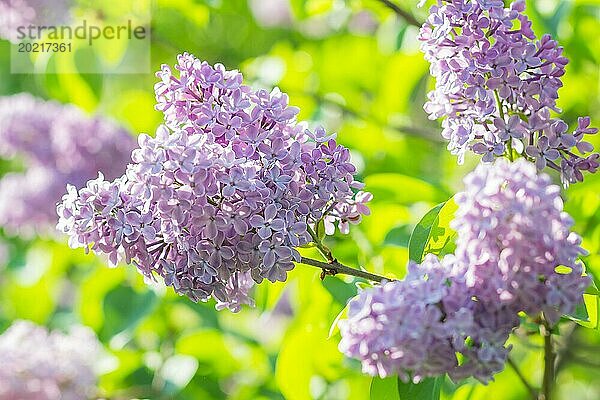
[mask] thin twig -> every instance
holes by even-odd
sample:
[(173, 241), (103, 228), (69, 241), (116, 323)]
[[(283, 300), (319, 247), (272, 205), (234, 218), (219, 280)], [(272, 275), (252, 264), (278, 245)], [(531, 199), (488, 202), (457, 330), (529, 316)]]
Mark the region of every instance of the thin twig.
[(300, 263), (323, 269), (323, 275), (329, 275), (333, 276), (337, 274), (343, 274), (358, 277), (377, 282), (381, 282), (384, 280), (392, 281), (393, 279), (374, 274), (344, 265), (334, 259), (332, 262), (324, 262), (305, 257), (302, 257)]
[(530, 393), (532, 400), (537, 400), (538, 398), (538, 394), (537, 390), (533, 388), (533, 387), (527, 380), (520, 370), (515, 362), (509, 357), (507, 363), (508, 361), (509, 366), (513, 369), (516, 374), (528, 391)]
[(377, 0), (379, 1), (392, 10), (400, 17), (402, 18), (409, 24), (417, 27), (421, 27), (422, 23), (417, 20), (412, 14), (398, 6), (398, 5), (389, 0)]
[[(406, 125), (392, 124), (380, 121), (379, 119), (372, 115), (360, 112), (334, 101), (331, 101), (325, 98), (319, 98), (315, 96), (316, 100), (336, 106), (344, 113), (358, 119), (372, 123), (382, 128), (387, 128), (398, 132), (405, 135), (415, 137), (436, 143), (443, 143), (444, 139), (439, 134), (435, 134), (430, 130), (410, 125)], [(432, 127), (433, 130), (438, 128)]]
[[(291, 94), (295, 94), (307, 96), (311, 96), (317, 103), (330, 105), (338, 108), (342, 113), (363, 121), (370, 122), (382, 128), (394, 130), (402, 134), (415, 137), (437, 143), (443, 143), (444, 139), (438, 134), (436, 134), (430, 130), (415, 126), (407, 125), (390, 124), (382, 121), (375, 117), (374, 115), (360, 112), (345, 105), (321, 95), (317, 93), (297, 92), (287, 90), (286, 93)], [(431, 129), (438, 129), (435, 127), (431, 127)]]
[(551, 398), (555, 376), (555, 364), (555, 356), (552, 343), (552, 337), (551, 328), (545, 319), (543, 323), (540, 327), (542, 335), (544, 339), (544, 371), (542, 389), (542, 394), (538, 400), (551, 400)]

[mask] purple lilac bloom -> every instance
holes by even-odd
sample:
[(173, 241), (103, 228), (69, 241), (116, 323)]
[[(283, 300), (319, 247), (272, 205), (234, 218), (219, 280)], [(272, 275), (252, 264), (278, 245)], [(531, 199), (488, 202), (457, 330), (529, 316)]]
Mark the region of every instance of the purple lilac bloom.
[[(451, 254), (440, 261), (435, 255), (427, 255), (422, 264), (409, 263), (407, 276), (402, 280), (389, 282), (363, 291), (349, 302), (348, 318), (339, 322), (342, 339), (338, 347), (345, 355), (361, 360), (364, 373), (384, 377), (396, 374), (405, 381), (412, 380), (417, 382), (426, 377), (448, 374), (455, 379), (473, 376), (484, 382), (489, 381), (495, 373), (503, 368), (509, 350), (504, 345), (512, 329), (519, 322), (516, 314), (487, 309), (474, 300), (474, 290), (467, 287), (462, 274), (464, 270), (459, 261)], [(457, 354), (463, 355), (463, 361), (459, 364)]]
[(549, 117), (551, 112), (560, 112), (556, 103), (568, 59), (562, 55), (564, 49), (547, 35), (537, 38), (531, 29), (531, 23), (524, 13), (525, 1), (515, 1), (507, 9), (501, 0), (440, 0), (430, 11), (430, 16), (421, 29), (420, 38), (425, 58), (431, 63), (430, 72), (436, 79), (436, 88), (428, 94), (429, 101), (424, 106), (431, 119), (444, 118), (442, 136), (449, 141), (448, 148), (462, 164), (466, 152), (470, 150), (483, 156), (483, 162), (490, 162), (497, 157), (510, 154), (513, 150), (536, 163), (539, 170), (547, 166), (560, 172), (564, 185), (583, 180), (583, 171), (596, 172), (598, 156), (591, 144), (585, 140), (585, 135), (595, 134), (599, 130), (590, 127), (590, 118), (580, 118), (577, 126), (572, 132), (561, 119)]
[(59, 202), (67, 184), (82, 187), (86, 181), (97, 175), (97, 171), (102, 171), (107, 177), (112, 179), (120, 175), (130, 159), (130, 153), (136, 142), (125, 129), (104, 118), (87, 116), (79, 109), (71, 105), (64, 105), (51, 101), (45, 101), (24, 93), (0, 98), (0, 157), (19, 161), (24, 167), (24, 172), (11, 172), (0, 178), (0, 225), (13, 234), (51, 233), (56, 222), (56, 203)]
[(20, 27), (56, 25), (64, 22), (68, 19), (69, 11), (72, 0), (59, 0), (50, 2), (46, 0), (0, 0), (0, 38), (9, 40), (15, 43), (19, 42), (17, 29)]
[(28, 321), (15, 321), (0, 337), (0, 354), (2, 354), (2, 368), (0, 368), (0, 400), (80, 400), (94, 397), (97, 378), (93, 363), (101, 353), (101, 345), (93, 332), (88, 327), (75, 327), (67, 334), (56, 331), (48, 332), (45, 328)]
[(542, 312), (553, 325), (561, 315), (573, 312), (589, 282), (589, 278), (582, 276), (584, 269), (578, 258), (586, 253), (581, 247), (581, 237), (572, 231), (573, 220), (563, 209), (563, 202), (560, 196), (560, 188), (552, 183), (549, 175), (536, 173), (536, 166), (522, 158), (512, 164), (503, 158), (490, 165), (481, 165), (465, 178), (465, 191), (455, 196), (458, 207), (452, 226), (457, 232), (457, 242), (456, 256), (467, 265), (466, 275), (467, 285), (471, 287), (490, 287), (485, 297), (479, 297), (480, 302), (489, 307), (504, 305), (516, 312), (523, 311), (533, 316)]
[(348, 318), (339, 322), (342, 339), (338, 348), (346, 355), (360, 360), (365, 373), (385, 377), (396, 373), (405, 381), (448, 373), (454, 380), (472, 376), (486, 384), (504, 367), (510, 350), (505, 344), (510, 334), (520, 324), (519, 313), (524, 312), (532, 316), (542, 315), (553, 326), (562, 315), (574, 311), (590, 281), (577, 258), (585, 253), (580, 246), (581, 238), (570, 230), (574, 221), (563, 211), (559, 187), (552, 184), (549, 175), (538, 175), (534, 165), (522, 159), (512, 163), (500, 158), (493, 164), (482, 164), (465, 179), (465, 191), (456, 195), (458, 209), (452, 227), (457, 230), (456, 253), (440, 260), (429, 254), (420, 266), (410, 262), (407, 276), (401, 281), (389, 282), (363, 291), (349, 302)]
[(322, 129), (311, 131), (295, 120), (297, 109), (288, 106), (288, 96), (278, 91), (255, 90), (242, 84), (242, 75), (236, 71), (229, 71), (219, 64), (212, 66), (188, 54), (179, 55), (175, 71), (165, 64), (157, 74), (160, 80), (156, 85), (157, 109), (163, 111), (166, 125), (159, 128), (155, 137), (140, 135), (138, 148), (132, 152), (133, 162), (122, 177), (109, 182), (101, 175), (79, 191), (70, 186), (57, 210), (60, 217), (58, 228), (69, 235), (71, 246), (91, 248), (95, 252), (106, 253), (113, 264), (122, 259), (135, 264), (143, 274), (150, 278), (158, 275), (177, 292), (195, 301), (216, 298), (219, 308), (227, 307), (236, 312), (242, 304), (253, 303), (248, 294), (253, 284), (262, 280), (283, 281), (300, 257), (296, 247), (311, 243), (313, 229), (320, 221), (346, 232), (348, 223), (358, 223), (368, 212), (366, 204), (372, 196), (359, 190), (363, 185), (352, 178), (355, 171), (348, 149), (340, 145)]
[[(452, 305), (448, 311), (439, 303), (448, 296), (454, 284), (450, 276), (450, 257), (441, 262), (434, 256), (428, 256), (420, 266), (410, 262), (405, 280), (388, 282), (360, 292), (348, 305), (348, 318), (339, 322), (342, 339), (339, 345), (339, 350), (348, 356), (361, 359), (363, 372), (371, 375), (384, 377), (396, 374), (405, 381), (411, 378), (418, 380), (424, 377), (439, 375), (456, 367), (455, 352), (452, 345), (453, 337), (459, 331), (449, 327), (454, 323), (453, 316), (462, 306), (462, 301)], [(459, 325), (463, 322), (470, 326), (469, 316), (467, 312), (464, 316), (466, 321), (456, 321)]]

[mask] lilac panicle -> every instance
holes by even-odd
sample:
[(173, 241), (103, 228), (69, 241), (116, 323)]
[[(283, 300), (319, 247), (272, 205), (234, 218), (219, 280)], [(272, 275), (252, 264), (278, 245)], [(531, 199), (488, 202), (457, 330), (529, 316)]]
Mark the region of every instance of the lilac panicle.
[(448, 149), (462, 162), (467, 150), (483, 156), (482, 161), (488, 162), (514, 151), (535, 162), (539, 170), (548, 167), (559, 171), (564, 185), (582, 180), (584, 170), (593, 173), (599, 168), (599, 155), (586, 139), (586, 135), (596, 134), (598, 130), (590, 127), (590, 117), (579, 118), (577, 128), (571, 129), (560, 118), (551, 118), (551, 112), (559, 112), (556, 103), (568, 60), (563, 54), (563, 48), (547, 34), (538, 39), (531, 29), (531, 22), (524, 13), (525, 1), (516, 0), (506, 9), (503, 1), (475, 0), (441, 0), (430, 9), (430, 15), (421, 29), (420, 38), (425, 57), (431, 64), (430, 72), (436, 79), (436, 87), (429, 95), (425, 108), (431, 119), (444, 118), (442, 136), (449, 141)]
[(441, 260), (429, 254), (420, 266), (410, 262), (407, 276), (401, 281), (389, 282), (363, 291), (349, 303), (348, 318), (339, 322), (342, 338), (339, 348), (345, 355), (361, 360), (364, 372), (383, 377), (396, 374), (406, 381), (447, 374), (455, 380), (472, 376), (485, 383), (504, 367), (510, 348), (505, 345), (510, 333), (520, 324), (519, 313), (524, 312), (532, 316), (542, 315), (553, 326), (563, 314), (572, 313), (590, 282), (578, 257), (586, 253), (580, 246), (581, 238), (571, 230), (573, 221), (564, 211), (559, 189), (546, 174), (538, 174), (534, 165), (522, 158), (513, 163), (501, 158), (492, 164), (482, 164), (465, 178), (465, 190), (455, 196), (458, 207), (452, 226), (457, 232), (456, 253)]
[[(361, 360), (363, 372), (382, 377), (397, 375), (404, 381), (419, 381), (427, 377), (448, 374), (455, 379), (473, 376), (484, 382), (489, 381), (494, 373), (503, 368), (509, 350), (504, 345), (512, 329), (518, 322), (517, 316), (483, 308), (474, 299), (474, 290), (468, 288), (461, 272), (463, 268), (459, 260), (450, 255), (440, 261), (435, 255), (428, 255), (421, 264), (409, 263), (407, 276), (402, 280), (389, 282), (363, 291), (349, 302), (347, 319), (340, 321), (339, 325), (342, 338), (338, 348), (346, 355)], [(458, 362), (457, 353), (463, 357), (462, 363)]]
[[(348, 305), (348, 318), (339, 322), (342, 338), (338, 348), (346, 355), (362, 360), (363, 372), (384, 377), (398, 374), (405, 382), (411, 378), (418, 380), (424, 377), (439, 375), (456, 367), (455, 351), (452, 346), (452, 336), (456, 331), (450, 327), (456, 322), (459, 326), (466, 321), (451, 321), (451, 313), (460, 310), (464, 302), (459, 302), (451, 305), (452, 311), (440, 307), (440, 302), (452, 292), (454, 283), (449, 273), (451, 259), (447, 258), (440, 262), (435, 256), (428, 256), (420, 266), (410, 262), (405, 280), (388, 282), (360, 292)], [(465, 318), (468, 325), (470, 316), (461, 312), (460, 316)]]
[(0, 157), (11, 160), (16, 159), (24, 166), (24, 172), (10, 172), (0, 179), (0, 225), (13, 234), (51, 233), (56, 222), (56, 203), (59, 202), (67, 184), (82, 187), (86, 181), (95, 177), (100, 170), (109, 178), (113, 179), (120, 175), (130, 159), (130, 153), (135, 145), (135, 140), (127, 131), (110, 120), (97, 116), (91, 118), (73, 105), (63, 105), (53, 101), (46, 101), (25, 93), (0, 98)]
[(489, 286), (492, 290), (481, 301), (488, 304), (504, 304), (515, 312), (523, 311), (533, 316), (542, 312), (554, 324), (561, 315), (573, 312), (589, 282), (589, 278), (582, 276), (584, 269), (578, 258), (586, 253), (581, 247), (581, 237), (571, 230), (573, 219), (564, 211), (559, 187), (553, 184), (547, 174), (537, 174), (535, 166), (522, 158), (512, 164), (503, 158), (490, 165), (481, 165), (465, 178), (465, 190), (454, 197), (459, 206), (452, 226), (458, 233), (456, 255), (467, 265), (466, 276), (469, 287)]
[(2, 368), (0, 368), (0, 400), (81, 400), (95, 397), (97, 378), (93, 363), (101, 353), (101, 345), (93, 332), (88, 327), (75, 327), (67, 334), (56, 331), (48, 332), (45, 328), (28, 321), (15, 321), (0, 337), (0, 353), (2, 357)]
[(236, 312), (242, 304), (253, 304), (248, 292), (256, 281), (285, 281), (288, 272), (300, 258), (297, 248), (311, 242), (314, 227), (320, 220), (347, 233), (349, 223), (358, 223), (368, 212), (366, 205), (371, 195), (358, 190), (363, 186), (352, 177), (356, 169), (351, 162), (349, 150), (339, 144), (321, 128), (311, 131), (295, 120), (297, 109), (288, 105), (288, 96), (278, 91), (255, 90), (242, 84), (242, 75), (236, 71), (229, 71), (219, 64), (212, 66), (188, 54), (179, 55), (175, 70), (164, 64), (157, 74), (160, 80), (155, 86), (158, 109), (164, 113), (165, 125), (158, 129), (155, 137), (140, 135), (138, 148), (131, 153), (133, 162), (122, 177), (109, 182), (101, 175), (79, 191), (70, 186), (57, 210), (60, 217), (58, 228), (69, 235), (71, 246), (91, 248), (94, 252), (107, 253), (113, 264), (122, 259), (136, 265), (143, 274), (150, 278), (158, 275), (178, 293), (186, 295), (195, 301), (216, 298), (219, 308), (228, 307)]

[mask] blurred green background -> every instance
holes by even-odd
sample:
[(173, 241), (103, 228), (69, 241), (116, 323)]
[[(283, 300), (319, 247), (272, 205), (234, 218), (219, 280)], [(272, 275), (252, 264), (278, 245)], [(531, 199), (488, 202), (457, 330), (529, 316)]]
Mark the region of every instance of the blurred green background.
[[(461, 179), (478, 162), (473, 156), (461, 167), (445, 149), (437, 122), (428, 121), (422, 108), (426, 94), (433, 84), (416, 40), (417, 30), (376, 0), (156, 0), (152, 7), (152, 71), (159, 70), (161, 63), (174, 64), (176, 55), (186, 51), (210, 62), (241, 69), (250, 85), (265, 87), (278, 86), (290, 95), (290, 103), (301, 108), (300, 118), (338, 133), (339, 141), (350, 148), (360, 176), (374, 196), (370, 215), (347, 236), (338, 235), (327, 240), (339, 259), (352, 266), (362, 265), (370, 271), (402, 277), (408, 257), (407, 244), (412, 227), (430, 208), (461, 188)], [(361, 374), (359, 365), (337, 352), (338, 334), (329, 335), (330, 326), (356, 288), (334, 276), (320, 281), (318, 270), (301, 265), (291, 272), (287, 284), (262, 283), (256, 291), (257, 308), (245, 308), (238, 314), (214, 311), (214, 303), (195, 304), (160, 285), (148, 286), (132, 266), (109, 269), (103, 259), (69, 249), (64, 238), (18, 238), (2, 234), (2, 256), (0, 260), (0, 332), (18, 318), (29, 319), (52, 328), (63, 328), (78, 322), (94, 328), (110, 357), (104, 361), (106, 373), (100, 377), (100, 393), (108, 398), (197, 399), (369, 399), (370, 378)], [(10, 74), (9, 43), (0, 39), (0, 96), (27, 91), (44, 98), (51, 98), (115, 118), (135, 133), (152, 133), (161, 121), (161, 114), (153, 109), (155, 75), (118, 75), (60, 74), (60, 68), (50, 61), (47, 73), (32, 75)], [(568, 123), (573, 124), (580, 115), (591, 115), (594, 126), (600, 125), (600, 2), (596, 0), (542, 0), (526, 2), (538, 36), (546, 32), (558, 39), (570, 60), (559, 102)], [(600, 333), (565, 323), (560, 350), (557, 399), (600, 400)], [(568, 211), (577, 219), (576, 230), (584, 236), (584, 246), (591, 252), (585, 263), (600, 276), (600, 173), (570, 188), (565, 194)], [(525, 399), (526, 391), (509, 368), (486, 387), (473, 381), (444, 384), (443, 398), (456, 400), (479, 399)], [(541, 344), (536, 336), (513, 335), (513, 355), (531, 382), (541, 382)], [(81, 5), (105, 14), (114, 12), (114, 2), (104, 0)], [(102, 62), (115, 55), (108, 50), (76, 55), (90, 62)], [(423, 21), (427, 9), (416, 9), (416, 0), (395, 1)], [(1, 163), (0, 174), (5, 173), (8, 163)]]

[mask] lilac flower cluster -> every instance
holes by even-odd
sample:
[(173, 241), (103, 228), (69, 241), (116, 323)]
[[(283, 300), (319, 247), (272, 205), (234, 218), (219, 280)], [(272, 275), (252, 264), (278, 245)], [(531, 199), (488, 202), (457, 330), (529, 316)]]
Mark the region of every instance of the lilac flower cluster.
[(450, 256), (446, 257), (441, 261), (433, 255), (428, 255), (421, 265), (410, 262), (405, 280), (388, 282), (360, 292), (348, 305), (348, 319), (339, 322), (342, 338), (338, 348), (346, 355), (360, 359), (365, 373), (384, 377), (396, 374), (406, 382), (410, 379), (419, 380), (424, 377), (439, 375), (454, 369), (456, 365), (454, 342), (464, 340), (464, 329), (472, 325), (472, 316), (468, 308), (469, 302), (460, 287), (465, 285), (457, 276), (452, 275), (455, 260)]
[(419, 381), (426, 377), (447, 374), (457, 380), (472, 376), (485, 383), (492, 379), (493, 374), (503, 369), (510, 348), (504, 347), (511, 330), (520, 323), (517, 314), (500, 305), (493, 308), (476, 300), (486, 293), (478, 288), (468, 287), (464, 277), (465, 264), (451, 255), (446, 256), (440, 261), (436, 256), (429, 254), (421, 264), (409, 263), (407, 276), (402, 280), (389, 282), (363, 291), (348, 304), (348, 319), (339, 322), (342, 339), (338, 347), (345, 355), (361, 360), (364, 373), (384, 377), (396, 374), (405, 381)]
[(485, 299), (479, 299), (491, 307), (495, 304), (503, 304), (516, 312), (523, 311), (531, 315), (543, 312), (546, 319), (553, 325), (561, 315), (573, 312), (589, 282), (588, 278), (582, 276), (584, 266), (577, 259), (586, 252), (580, 247), (582, 237), (571, 231), (573, 220), (563, 209), (563, 204), (558, 186), (552, 184), (550, 176), (543, 174), (538, 175), (534, 165), (522, 159), (513, 163), (501, 158), (491, 167), (479, 167), (465, 178), (465, 191), (456, 195), (455, 200), (459, 207), (452, 225), (458, 234), (456, 254), (468, 267), (466, 274), (467, 284), (472, 287), (487, 286), (491, 288)]
[(570, 230), (573, 222), (563, 210), (558, 186), (552, 185), (549, 176), (536, 174), (536, 166), (522, 159), (514, 163), (499, 159), (494, 165), (481, 165), (465, 179), (466, 190), (455, 197), (459, 207), (452, 225), (457, 232), (457, 247), (455, 255), (448, 255), (441, 261), (429, 254), (421, 265), (410, 263), (405, 280), (389, 282), (362, 292), (349, 303), (348, 319), (339, 322), (342, 338), (339, 349), (347, 355), (361, 360), (364, 372), (384, 377), (395, 373), (405, 380), (447, 374), (456, 380), (471, 376), (487, 383), (495, 373), (503, 369), (510, 349), (505, 344), (512, 330), (519, 325), (519, 312), (525, 312), (532, 316), (541, 314), (553, 326), (562, 314), (573, 312), (589, 283), (589, 278), (582, 276), (583, 266), (576, 259), (585, 252), (580, 246), (581, 238)]
[(18, 40), (17, 35), (18, 33), (17, 28), (21, 27), (51, 25), (62, 23), (68, 19), (69, 11), (72, 0), (58, 0), (50, 3), (44, 0), (0, 0), (0, 38), (12, 41), (16, 43)]
[(24, 93), (0, 98), (0, 157), (7, 159), (18, 159), (24, 167), (25, 172), (12, 172), (4, 175), (0, 181), (0, 225), (12, 233), (26, 234), (51, 232), (56, 222), (55, 204), (60, 200), (66, 185), (70, 184), (81, 187), (101, 170), (109, 178), (117, 178), (130, 159), (130, 152), (136, 144), (128, 132), (111, 121), (100, 117), (90, 117), (74, 106), (39, 99)]
[(597, 128), (590, 128), (589, 117), (580, 118), (575, 129), (571, 132), (566, 123), (560, 119), (550, 117), (550, 111), (560, 111), (557, 107), (558, 92), (568, 59), (563, 56), (563, 49), (547, 34), (538, 40), (531, 28), (531, 22), (524, 14), (525, 2), (521, 0), (514, 1), (509, 8), (504, 8), (504, 1), (476, 0), (442, 0), (430, 9), (430, 16), (421, 29), (420, 38), (426, 59), (431, 63), (430, 73), (436, 78), (436, 89), (429, 93), (425, 109), (433, 120), (444, 116), (442, 136), (449, 141), (448, 149), (462, 162), (467, 149), (481, 155), (484, 162), (491, 162), (497, 157), (505, 155), (512, 159), (514, 151), (535, 162), (539, 170), (547, 166), (560, 172), (564, 185), (583, 180), (583, 171), (597, 172), (600, 154), (592, 152), (594, 147), (585, 140), (585, 135), (596, 134)]
[(74, 328), (67, 334), (56, 331), (51, 332), (28, 321), (16, 321), (0, 337), (0, 354), (2, 354), (2, 368), (0, 368), (0, 400), (81, 400), (94, 397), (97, 379), (93, 363), (100, 354), (101, 346), (95, 335), (89, 328), (81, 327)]
[(358, 223), (368, 211), (369, 194), (355, 191), (363, 186), (352, 178), (355, 168), (350, 161), (350, 152), (321, 129), (307, 130), (305, 124), (295, 122), (296, 109), (288, 106), (288, 96), (278, 91), (254, 90), (242, 84), (242, 75), (236, 71), (228, 71), (220, 64), (212, 66), (188, 54), (178, 56), (177, 75), (165, 64), (157, 74), (161, 81), (156, 84), (157, 109), (163, 111), (166, 125), (159, 128), (155, 137), (140, 135), (138, 148), (132, 152), (133, 162), (123, 176), (110, 183), (101, 176), (79, 191), (70, 186), (58, 209), (60, 220), (58, 228), (69, 235), (71, 246), (91, 247), (94, 251), (108, 254), (111, 261), (116, 264), (121, 254), (149, 278), (158, 275), (177, 292), (188, 296), (195, 301), (217, 298), (219, 308), (227, 307), (237, 312), (241, 304), (253, 304), (248, 292), (254, 283), (264, 280), (283, 281), (300, 257), (296, 249), (315, 240), (315, 226), (322, 221), (347, 233), (349, 223)]

